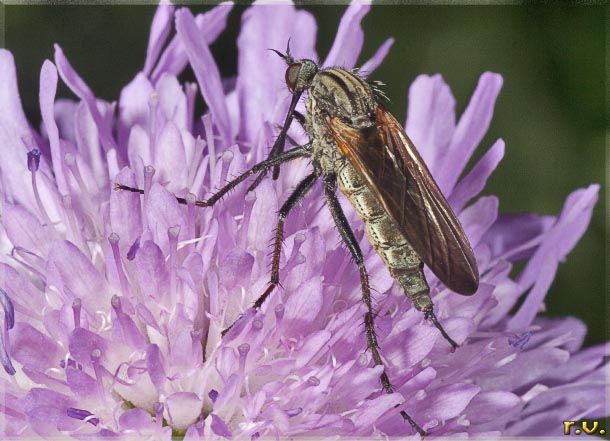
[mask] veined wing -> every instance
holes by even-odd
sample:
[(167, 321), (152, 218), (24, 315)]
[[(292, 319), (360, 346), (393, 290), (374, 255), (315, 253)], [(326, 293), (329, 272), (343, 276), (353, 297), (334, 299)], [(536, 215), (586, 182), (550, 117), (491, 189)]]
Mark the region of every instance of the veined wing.
[(455, 292), (465, 295), (474, 294), (478, 288), (479, 274), (473, 251), (461, 225), (413, 144), (398, 121), (383, 106), (378, 105), (376, 112), (376, 126), (365, 129), (353, 128), (337, 118), (329, 118), (328, 124), (341, 152), (345, 155), (388, 214), (421, 258), (445, 285)]

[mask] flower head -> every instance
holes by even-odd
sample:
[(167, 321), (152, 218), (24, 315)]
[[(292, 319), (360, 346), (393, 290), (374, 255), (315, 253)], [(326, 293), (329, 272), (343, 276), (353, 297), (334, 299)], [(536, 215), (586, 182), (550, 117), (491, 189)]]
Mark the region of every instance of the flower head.
[[(397, 392), (384, 395), (379, 379), (384, 367), (374, 365), (366, 348), (359, 273), (342, 247), (318, 186), (288, 218), (281, 258), (281, 289), (276, 289), (259, 311), (250, 307), (269, 284), (268, 243), (277, 220), (277, 209), (310, 166), (302, 159), (283, 166), (278, 180), (264, 179), (252, 193), (241, 187), (210, 208), (198, 208), (194, 203), (265, 157), (287, 110), (290, 96), (282, 80), (285, 66), (267, 47), (283, 47), (290, 35), (292, 52), (315, 59), (313, 16), (290, 6), (255, 5), (244, 13), (239, 41), (239, 73), (233, 82), (221, 77), (208, 46), (224, 28), (231, 4), (220, 5), (199, 16), (163, 3), (154, 17), (145, 66), (123, 90), (117, 104), (99, 100), (56, 45), (54, 62), (44, 61), (40, 76), (41, 131), (32, 130), (21, 109), (13, 60), (8, 50), (0, 51), (1, 104), (0, 129), (2, 196), (0, 303), (4, 311), (0, 345), (3, 433), (12, 436), (67, 437), (108, 436), (199, 439), (217, 437), (251, 438), (343, 435), (350, 438), (413, 434), (397, 412), (405, 410), (432, 435), (547, 435), (560, 433), (562, 420), (608, 415), (604, 377), (608, 345), (580, 349), (586, 327), (574, 318), (550, 319), (536, 317), (557, 267), (586, 229), (598, 191), (596, 184), (571, 194), (559, 216), (499, 215), (496, 197), (476, 197), (504, 154), (504, 143), (499, 139), (462, 179), (458, 179), (488, 127), (502, 77), (484, 72), (465, 111), (456, 123), (454, 98), (441, 76), (419, 76), (410, 88), (406, 128), (460, 219), (473, 246), (482, 276), (478, 293), (468, 299), (447, 291), (431, 272), (427, 274), (439, 318), (462, 347), (453, 355), (440, 335), (407, 300), (365, 238), (360, 242), (376, 293), (377, 333), (388, 374)], [(369, 8), (355, 3), (347, 8), (332, 49), (322, 64), (354, 68), (364, 40), (359, 24)], [(370, 73), (380, 64), (392, 43), (389, 39), (361, 69)], [(56, 99), (58, 74), (79, 100)], [(347, 203), (343, 205), (358, 238), (363, 238), (363, 226)], [(198, 84), (181, 84), (176, 77), (189, 64)], [(113, 182), (145, 189), (143, 195), (112, 191)], [(306, 133), (294, 126), (288, 133), (295, 143), (307, 142)], [(203, 115), (193, 114), (200, 93), (209, 110)], [(518, 277), (509, 276), (515, 261), (526, 262)], [(221, 331), (237, 320), (235, 327), (222, 339)], [(177, 33), (167, 42), (173, 22)]]

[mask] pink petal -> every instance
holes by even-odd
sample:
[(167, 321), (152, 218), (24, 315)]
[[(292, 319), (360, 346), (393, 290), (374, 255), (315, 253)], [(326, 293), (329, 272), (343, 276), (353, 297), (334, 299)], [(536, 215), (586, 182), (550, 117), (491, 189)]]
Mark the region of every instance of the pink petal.
[(359, 70), (360, 73), (366, 76), (368, 76), (377, 69), (378, 66), (383, 62), (395, 40), (393, 38), (389, 38), (380, 46), (372, 57), (364, 63), (362, 65)]
[(170, 32), (171, 28), (174, 9), (173, 5), (169, 3), (161, 2), (158, 6), (152, 21), (150, 34), (148, 43), (146, 59), (143, 70), (144, 75), (149, 76), (157, 59)]
[(57, 392), (51, 390), (38, 388), (32, 388), (23, 399), (22, 403), (28, 418), (29, 423), (36, 433), (45, 438), (57, 433), (57, 430), (74, 430), (81, 425), (81, 421), (67, 416), (67, 409), (73, 406), (74, 404), (71, 398)]
[[(183, 71), (187, 64), (188, 59), (183, 45), (180, 36), (176, 35), (170, 42), (162, 54), (151, 76), (152, 83), (156, 83), (165, 72), (177, 76)], [(229, 2), (225, 2), (218, 5), (204, 14), (198, 14), (195, 18), (200, 33), (200, 37), (204, 40), (206, 44), (211, 44), (225, 28), (228, 15), (234, 5)]]
[(153, 417), (149, 413), (142, 409), (136, 408), (132, 409), (129, 409), (125, 411), (120, 415), (119, 420), (119, 424), (122, 429), (128, 429), (137, 431), (152, 428), (154, 424)]
[(165, 254), (169, 254), (169, 247), (168, 230), (176, 226), (180, 226), (180, 236), (182, 239), (188, 230), (187, 225), (186, 216), (183, 209), (177, 201), (175, 196), (157, 183), (153, 183), (144, 208), (144, 214), (146, 218), (148, 226), (153, 235), (155, 243), (159, 244)]
[(54, 100), (54, 118), (58, 127), (60, 137), (65, 140), (76, 144), (76, 142), (74, 122), (76, 110), (78, 103), (72, 100), (63, 98), (59, 98)]
[[(143, 73), (138, 73), (135, 78), (122, 89), (119, 98), (119, 114), (117, 131), (120, 145), (125, 145), (134, 126), (147, 127), (150, 116), (151, 98), (154, 92), (154, 87), (147, 77)], [(147, 161), (146, 165), (151, 163)]]
[(417, 326), (398, 333), (394, 328), (392, 334), (384, 341), (383, 346), (388, 348), (384, 351), (384, 355), (388, 362), (389, 366), (395, 366), (401, 370), (406, 370), (420, 362), (427, 356), (432, 349), (440, 334), (433, 326)]
[(367, 14), (370, 9), (370, 5), (365, 5), (358, 1), (349, 4), (342, 18), (333, 44), (322, 66), (326, 67), (335, 66), (339, 66), (349, 70), (354, 67), (359, 56), (363, 45), (364, 35), (361, 25), (362, 18)]
[(323, 330), (310, 333), (296, 355), (296, 367), (302, 367), (308, 364), (316, 354), (321, 350), (331, 337), (331, 335), (328, 331)]
[(220, 132), (221, 141), (226, 148), (231, 142), (231, 133), (230, 122), (218, 68), (206, 42), (202, 40), (195, 20), (188, 9), (182, 8), (176, 12), (176, 29), (183, 43), (191, 65), (197, 79), (202, 95), (212, 114), (214, 123)]
[(92, 315), (99, 310), (103, 310), (109, 308), (110, 297), (105, 279), (93, 265), (88, 257), (72, 243), (67, 241), (57, 241), (50, 250), (47, 261), (47, 283), (55, 286), (59, 292), (63, 293), (65, 299), (71, 301), (77, 298), (81, 299), (84, 308)]
[(484, 235), (494, 223), (497, 218), (499, 201), (495, 196), (486, 196), (480, 198), (472, 205), (463, 210), (459, 216), (460, 221), (469, 240), (472, 246), (476, 247), (479, 243)]
[(55, 63), (60, 74), (66, 84), (79, 98), (85, 102), (95, 122), (99, 132), (100, 139), (106, 152), (113, 150), (117, 151), (117, 146), (113, 139), (110, 126), (106, 122), (98, 109), (95, 96), (88, 86), (76, 72), (70, 64), (59, 45), (55, 45)]
[(515, 261), (529, 259), (535, 251), (545, 233), (557, 222), (555, 216), (541, 216), (534, 214), (508, 214), (504, 213), (499, 216), (497, 220), (483, 238), (483, 241), (489, 246), (494, 257), (506, 259), (510, 261)]
[[(101, 145), (96, 123), (88, 109), (85, 103), (81, 101), (76, 107), (76, 111), (73, 117), (74, 132), (79, 155), (77, 155), (78, 162), (78, 166), (82, 173), (87, 170), (91, 170), (91, 172), (95, 178), (91, 183), (96, 183), (98, 187), (103, 187), (107, 184), (110, 169), (110, 158), (104, 156), (103, 149)], [(61, 143), (63, 151), (67, 150), (63, 141)]]
[(476, 89), (453, 134), (450, 145), (440, 161), (438, 170), (443, 170), (443, 174), (436, 177), (438, 184), (444, 194), (450, 194), (458, 178), (472, 154), (486, 133), (490, 123), (496, 99), (503, 82), (501, 75), (487, 72), (481, 76)]
[(15, 311), (20, 315), (22, 321), (29, 321), (36, 322), (42, 320), (42, 311), (47, 304), (43, 296), (40, 296), (40, 290), (33, 283), (10, 266), (4, 263), (0, 263), (0, 287), (9, 295), (14, 306)]
[(75, 394), (77, 398), (82, 399), (91, 398), (95, 399), (98, 391), (98, 384), (95, 379), (82, 370), (72, 367), (66, 367), (66, 380), (71, 391)]
[(20, 205), (13, 205), (9, 203), (5, 203), (3, 207), (3, 225), (9, 239), (14, 246), (22, 248), (30, 252), (35, 253), (42, 258), (46, 257), (52, 242), (55, 237), (49, 234), (49, 229), (42, 226), (40, 219)]
[(397, 393), (391, 394), (383, 394), (376, 398), (365, 401), (363, 404), (351, 417), (354, 422), (359, 433), (366, 433), (382, 415), (391, 410), (397, 405), (401, 404), (404, 400), (401, 394)]
[(25, 323), (17, 322), (11, 334), (11, 344), (10, 353), (12, 358), (25, 366), (38, 371), (44, 372), (51, 368), (57, 368), (64, 354), (56, 342), (30, 325)]
[[(29, 124), (22, 109), (19, 96), (14, 60), (12, 54), (4, 49), (0, 49), (0, 76), (3, 86), (0, 91), (0, 149), (0, 155), (2, 159), (0, 163), (0, 171), (2, 175), (2, 187), (3, 193), (9, 201), (19, 203), (25, 206), (32, 207), (36, 206), (31, 184), (31, 175), (27, 169), (26, 154), (31, 149), (38, 146), (43, 152), (39, 175), (51, 172), (44, 157), (49, 155), (49, 151), (38, 141), (36, 133), (30, 130)], [(38, 184), (44, 188), (42, 197), (46, 202), (46, 207), (52, 220), (60, 219), (59, 211), (53, 207), (55, 199), (51, 197), (52, 188), (47, 184), (51, 182), (47, 179)], [(50, 201), (45, 197), (49, 195)]]
[(507, 328), (517, 330), (527, 328), (535, 316), (553, 280), (558, 264), (578, 241), (589, 223), (594, 205), (597, 201), (599, 185), (591, 185), (590, 187), (573, 192), (567, 199), (561, 214), (556, 224), (545, 234), (544, 241), (529, 262), (518, 278), (518, 282), (526, 289), (535, 283), (534, 287), (519, 310), (509, 321)]
[(101, 352), (101, 362), (106, 361), (109, 355), (109, 348), (113, 346), (110, 341), (92, 332), (82, 328), (76, 328), (70, 336), (69, 348), (70, 354), (75, 360), (86, 366), (92, 366), (91, 358), (92, 352), (97, 349)]
[(441, 75), (437, 74), (433, 76), (423, 75), (418, 76), (409, 88), (407, 119), (405, 128), (406, 132), (418, 150), (436, 180), (443, 172), (440, 163), (441, 159), (445, 153), (455, 129), (455, 100), (450, 89), (444, 81)]
[(169, 275), (167, 271), (163, 254), (160, 248), (153, 241), (147, 241), (142, 244), (134, 260), (137, 280), (142, 292), (155, 298), (160, 299), (167, 295), (169, 288)]
[(167, 380), (166, 368), (165, 367), (166, 363), (156, 343), (148, 346), (146, 353), (146, 360), (147, 372), (156, 388), (160, 394), (164, 393), (164, 387)]
[(64, 154), (60, 147), (59, 133), (57, 125), (54, 118), (54, 103), (58, 79), (57, 70), (53, 64), (49, 60), (45, 60), (40, 73), (40, 91), (39, 96), (42, 119), (49, 139), (53, 168), (58, 188), (61, 194), (69, 194), (66, 173), (64, 162)]
[(156, 178), (159, 182), (168, 183), (167, 190), (174, 192), (182, 191), (187, 188), (187, 173), (185, 149), (180, 132), (173, 122), (167, 122), (161, 131), (153, 149), (154, 161), (154, 165), (156, 172)]
[(255, 4), (242, 14), (242, 25), (238, 40), (238, 75), (236, 88), (241, 111), (239, 132), (241, 140), (248, 141), (258, 147), (262, 139), (266, 143), (263, 130), (265, 122), (282, 123), (288, 104), (287, 100), (282, 101), (282, 109), (276, 109), (279, 96), (289, 97), (289, 93), (286, 89), (284, 75), (287, 65), (276, 55), (266, 49), (271, 48), (284, 52), (289, 38), (291, 42), (291, 52), (298, 58), (306, 57), (316, 60), (315, 47), (316, 22), (311, 14), (303, 10), (297, 10), (293, 5)]
[(285, 306), (286, 313), (284, 319), (288, 327), (287, 332), (293, 336), (300, 336), (307, 335), (311, 330), (312, 324), (319, 314), (322, 306), (322, 282), (321, 277), (314, 277), (303, 283), (287, 300)]
[(210, 416), (212, 420), (211, 424), (211, 428), (213, 432), (217, 435), (227, 438), (232, 438), (232, 433), (230, 429), (226, 423), (220, 418), (216, 415), (212, 413)]
[[(165, 120), (173, 122), (181, 132), (187, 129), (189, 122), (188, 119), (187, 98), (183, 87), (175, 76), (167, 74), (163, 74), (156, 85), (156, 89), (159, 99), (159, 109)], [(185, 171), (188, 168), (184, 167)]]
[(416, 421), (429, 421), (434, 419), (444, 421), (456, 417), (461, 414), (471, 401), (481, 390), (480, 386), (469, 384), (458, 384), (449, 385), (430, 391), (427, 397), (418, 405), (413, 417)]
[(167, 412), (169, 414), (173, 427), (179, 430), (185, 430), (198, 419), (202, 411), (202, 403), (198, 396), (191, 392), (177, 392), (168, 396), (165, 403)]
[(478, 424), (494, 420), (500, 415), (502, 415), (522, 404), (522, 400), (516, 395), (507, 391), (483, 391), (475, 396), (464, 411), (471, 424)]
[[(113, 191), (110, 196), (110, 221), (111, 231), (119, 235), (120, 239), (119, 244), (121, 248), (124, 257), (128, 250), (134, 242), (142, 233), (142, 215), (140, 206), (142, 197), (139, 194), (126, 191)], [(133, 171), (125, 167), (114, 179), (115, 182), (125, 185), (135, 187), (137, 186)]]
[(498, 140), (461, 181), (456, 186), (453, 190), (449, 199), (450, 204), (455, 212), (461, 211), (468, 201), (482, 191), (489, 177), (504, 156), (504, 141)]

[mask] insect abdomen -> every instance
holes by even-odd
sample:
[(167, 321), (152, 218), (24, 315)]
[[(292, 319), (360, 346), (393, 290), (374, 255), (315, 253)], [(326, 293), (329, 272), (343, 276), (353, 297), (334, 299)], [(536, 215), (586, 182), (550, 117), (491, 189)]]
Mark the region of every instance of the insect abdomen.
[(347, 196), (355, 210), (363, 221), (370, 241), (377, 252), (383, 259), (391, 274), (403, 288), (418, 310), (425, 310), (432, 307), (428, 285), (423, 273), (421, 260), (407, 240), (399, 231), (394, 222), (388, 215), (348, 161), (345, 160), (336, 165), (339, 189)]

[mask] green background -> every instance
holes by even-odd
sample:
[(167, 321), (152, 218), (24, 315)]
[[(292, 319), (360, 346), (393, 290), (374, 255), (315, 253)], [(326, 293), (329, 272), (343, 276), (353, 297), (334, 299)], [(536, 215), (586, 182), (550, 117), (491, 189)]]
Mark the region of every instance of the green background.
[[(421, 73), (441, 73), (456, 97), (458, 114), (464, 109), (481, 73), (487, 70), (502, 73), (504, 82), (490, 129), (480, 148), (479, 156), (500, 136), (506, 143), (506, 155), (485, 189), (485, 193), (499, 195), (501, 211), (558, 214), (567, 195), (575, 189), (594, 183), (602, 183), (602, 190), (589, 230), (559, 270), (546, 300), (547, 316), (573, 315), (585, 321), (590, 330), (585, 344), (607, 341), (607, 315), (605, 267), (606, 224), (605, 147), (608, 125), (606, 80), (608, 6), (524, 5), (374, 5), (364, 20), (365, 44), (360, 62), (367, 60), (387, 37), (394, 37), (396, 41), (385, 61), (372, 77), (387, 83), (385, 90), (392, 101), (390, 108), (400, 121), (404, 121), (408, 85)], [(99, 97), (111, 101), (117, 99), (120, 89), (143, 66), (150, 22), (155, 8), (149, 5), (89, 5), (83, 6), (4, 6), (5, 45), (15, 56), (22, 99), (30, 121), (37, 127), (40, 120), (37, 98), (40, 66), (45, 58), (53, 59), (53, 43), (59, 43), (75, 68)], [(235, 74), (236, 41), (243, 4), (232, 11), (227, 28), (212, 48), (224, 76)], [(318, 53), (322, 59), (329, 49), (345, 6), (306, 5), (318, 18)], [(73, 96), (63, 87), (59, 96)], [(191, 6), (196, 13), (209, 7)]]

